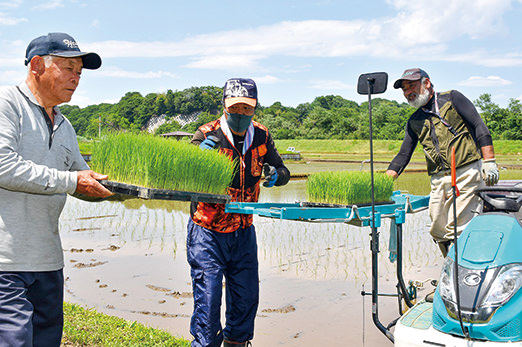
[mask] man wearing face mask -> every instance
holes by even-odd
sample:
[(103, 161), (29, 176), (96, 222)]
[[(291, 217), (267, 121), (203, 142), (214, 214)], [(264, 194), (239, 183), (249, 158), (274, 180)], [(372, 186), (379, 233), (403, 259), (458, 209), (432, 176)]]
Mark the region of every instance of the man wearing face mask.
[[(224, 340), (224, 346), (248, 346), (253, 336), (255, 319), (259, 298), (259, 284), (256, 235), (252, 215), (225, 213), (225, 204), (199, 203), (191, 204), (191, 217), (188, 223), (187, 246), (187, 258), (191, 268), (194, 303), (194, 310), (191, 321), (192, 346), (220, 346)], [(224, 111), (221, 118), (201, 126), (194, 135), (192, 142), (205, 150), (218, 150), (238, 162), (232, 184), (228, 189), (231, 201), (248, 202), (257, 202), (260, 191), (261, 174), (264, 170), (265, 180), (262, 186), (269, 187), (285, 185), (289, 181), (290, 175), (282, 160), (266, 127), (252, 120), (258, 103), (256, 83), (251, 79), (235, 78), (227, 81), (224, 87), (223, 96)], [(226, 281), (226, 324), (223, 330), (220, 319), (223, 275)]]
[(408, 121), (403, 142), (399, 152), (388, 167), (387, 174), (395, 178), (402, 173), (409, 162), (418, 142), (422, 144), (426, 158), (428, 173), (431, 177), (431, 187), (429, 209), (431, 224), (430, 232), (445, 258), (453, 237), (454, 222), (453, 211), (453, 198), (451, 180), (451, 157), (452, 147), (455, 147), (457, 186), (460, 194), (457, 200), (457, 232), (460, 233), (473, 216), (474, 212), (482, 208), (480, 199), (475, 193), (476, 189), (484, 186), (484, 182), (489, 186), (498, 183), (499, 174), (495, 159), (491, 135), (488, 129), (472, 103), (466, 97), (456, 90), (439, 93), (435, 92), (428, 74), (423, 69), (413, 68), (404, 71), (403, 76), (394, 83), (395, 90), (401, 88), (409, 104), (417, 109)]

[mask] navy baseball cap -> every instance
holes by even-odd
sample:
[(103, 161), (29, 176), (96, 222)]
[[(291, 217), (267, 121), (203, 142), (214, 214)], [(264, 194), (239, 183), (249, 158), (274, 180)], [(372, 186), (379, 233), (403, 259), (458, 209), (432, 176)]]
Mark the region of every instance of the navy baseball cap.
[(249, 105), (253, 107), (256, 107), (258, 99), (257, 92), (257, 87), (255, 83), (252, 79), (240, 78), (233, 78), (228, 80), (225, 84), (223, 91), (223, 102), (225, 107), (229, 107), (235, 104), (240, 103), (244, 103)]
[(75, 40), (70, 35), (63, 33), (49, 33), (49, 34), (33, 39), (29, 44), (26, 51), (25, 64), (27, 66), (34, 56), (43, 56), (48, 55), (66, 58), (81, 57), (83, 62), (83, 68), (95, 70), (99, 68), (102, 62), (100, 57), (98, 54), (91, 52), (81, 52)]
[(402, 87), (402, 81), (404, 80), (408, 80), (412, 81), (419, 80), (424, 77), (429, 79), (429, 75), (423, 70), (419, 68), (411, 68), (413, 69), (408, 69), (404, 71), (400, 79), (396, 80), (393, 85), (395, 89), (398, 89)]

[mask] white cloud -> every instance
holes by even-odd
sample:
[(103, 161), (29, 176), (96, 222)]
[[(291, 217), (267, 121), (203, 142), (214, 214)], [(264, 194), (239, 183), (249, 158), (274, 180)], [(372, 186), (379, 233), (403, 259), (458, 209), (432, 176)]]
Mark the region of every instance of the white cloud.
[(1, 57), (0, 60), (0, 67), (5, 68), (7, 67), (24, 68), (24, 58), (25, 57), (21, 56), (17, 58), (9, 58)]
[(88, 97), (77, 92), (76, 92), (72, 97), (69, 103), (67, 104), (72, 105), (76, 105), (82, 108), (90, 105), (97, 104)]
[(97, 28), (101, 27), (100, 26), (100, 21), (97, 19), (95, 19), (91, 22), (91, 26)]
[(63, 2), (63, 0), (48, 0), (42, 4), (35, 6), (31, 9), (36, 10), (46, 10), (55, 9), (60, 7), (64, 7)]
[[(477, 0), (472, 2), (465, 0), (418, 1), (413, 3), (405, 0), (387, 0), (396, 10), (395, 16), (370, 20), (354, 20), (350, 21), (324, 20), (286, 21), (254, 28), (211, 33), (192, 36), (178, 42), (146, 42), (108, 41), (92, 43), (88, 48), (98, 52), (105, 58), (124, 57), (188, 57), (192, 60), (186, 67), (202, 69), (215, 69), (258, 68), (261, 60), (273, 56), (302, 57), (374, 57), (390, 59), (429, 60), (458, 61), (487, 66), (516, 66), (522, 64), (522, 55), (503, 53), (499, 55), (492, 51), (475, 51), (464, 55), (449, 51), (448, 46), (464, 36), (474, 39), (507, 33), (502, 17), (510, 8), (512, 0)], [(234, 37), (234, 45), (230, 44), (230, 37)]]
[(472, 2), (465, 0), (440, 0), (436, 1), (426, 0), (417, 1), (399, 0), (387, 0), (398, 12), (397, 16), (391, 20), (399, 30), (399, 41), (405, 40), (418, 43), (442, 42), (463, 35), (475, 38), (485, 36), (492, 36), (499, 33), (505, 33), (507, 29), (503, 24), (502, 17), (511, 7), (512, 0), (476, 0)]
[(223, 69), (227, 70), (248, 69), (254, 69), (258, 67), (256, 61), (261, 57), (250, 55), (237, 55), (231, 54), (229, 55), (222, 55), (204, 56), (184, 66), (189, 68), (210, 69)]
[(19, 70), (0, 70), (0, 83), (8, 85), (18, 84), (19, 83), (25, 79), (26, 75), (23, 70), (23, 69)]
[(150, 79), (167, 77), (170, 78), (178, 78), (175, 74), (165, 71), (152, 71), (144, 72), (128, 71), (121, 69), (117, 67), (110, 67), (106, 68), (102, 68), (98, 74), (103, 76), (110, 77), (122, 78), (141, 79)]
[(17, 8), (21, 6), (23, 2), (23, 0), (10, 0), (12, 1), (4, 2), (0, 2), (0, 9), (8, 8), (7, 9)]
[(353, 85), (347, 84), (341, 81), (333, 80), (311, 80), (310, 83), (309, 88), (315, 89), (326, 90), (342, 90), (353, 89), (354, 87)]
[(512, 82), (501, 78), (498, 76), (490, 76), (486, 77), (478, 76), (471, 76), (466, 80), (459, 82), (458, 85), (474, 87), (495, 87), (504, 86), (512, 84)]
[(270, 75), (266, 75), (264, 76), (252, 77), (253, 80), (258, 84), (275, 84), (280, 82), (281, 80), (278, 78), (274, 76)]
[(0, 12), (0, 25), (4, 25), (9, 26), (15, 25), (21, 22), (26, 22), (29, 21), (25, 18), (15, 18), (8, 15), (2, 12)]
[(471, 63), (475, 65), (490, 67), (509, 67), (522, 66), (522, 54), (518, 53), (510, 53), (499, 55), (495, 55), (490, 52), (488, 52), (482, 50), (461, 54), (455, 54), (447, 56), (448, 57), (443, 56), (437, 57), (437, 60), (444, 61), (450, 61), (464, 63)]
[(99, 101), (101, 100), (94, 100), (88, 96), (89, 93), (83, 89), (80, 87), (73, 95), (70, 102), (66, 104), (72, 105), (76, 105), (82, 108), (87, 107), (87, 106), (96, 104), (105, 103), (113, 104), (118, 103), (120, 99), (109, 99), (109, 98)]

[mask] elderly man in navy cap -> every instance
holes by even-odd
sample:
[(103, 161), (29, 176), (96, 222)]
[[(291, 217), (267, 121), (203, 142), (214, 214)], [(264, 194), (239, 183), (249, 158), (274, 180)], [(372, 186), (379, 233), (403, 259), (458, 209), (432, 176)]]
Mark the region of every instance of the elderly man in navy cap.
[(480, 198), (474, 193), (477, 188), (484, 186), (484, 182), (489, 186), (497, 183), (499, 176), (490, 132), (470, 100), (456, 90), (439, 93), (435, 92), (433, 84), (428, 74), (420, 68), (413, 68), (404, 71), (403, 75), (394, 84), (394, 88), (401, 89), (409, 104), (417, 109), (407, 122), (405, 136), (400, 151), (388, 167), (387, 174), (395, 178), (402, 173), (410, 160), (416, 145), (420, 142), (423, 147), (427, 164), (428, 173), (431, 177), (431, 186), (429, 210), (431, 221), (430, 233), (445, 257), (452, 240), (455, 219), (453, 215), (453, 200), (451, 180), (451, 157), (452, 147), (455, 147), (457, 186), (460, 192), (457, 202), (457, 213), (456, 220), (459, 235), (475, 212), (481, 209)]
[(49, 33), (30, 42), (26, 52), (25, 63), (28, 67), (27, 79), (19, 86), (0, 88), (0, 346), (60, 346), (63, 326), (63, 254), (58, 227), (59, 217), (64, 206), (67, 194), (79, 194), (100, 199), (112, 194), (97, 181), (108, 177), (90, 170), (80, 154), (75, 132), (70, 123), (61, 113), (57, 105), (70, 100), (78, 85), (83, 68), (96, 69), (101, 66), (101, 58), (95, 53), (82, 52), (73, 38), (65, 33)]

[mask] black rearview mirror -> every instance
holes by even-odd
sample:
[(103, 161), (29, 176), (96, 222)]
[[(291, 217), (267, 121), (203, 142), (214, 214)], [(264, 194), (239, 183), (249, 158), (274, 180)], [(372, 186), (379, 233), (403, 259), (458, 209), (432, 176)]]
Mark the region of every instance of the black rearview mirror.
[(371, 73), (363, 74), (359, 76), (357, 90), (358, 94), (364, 95), (373, 94), (378, 94), (383, 93), (387, 90), (388, 74), (385, 72), (377, 72)]

